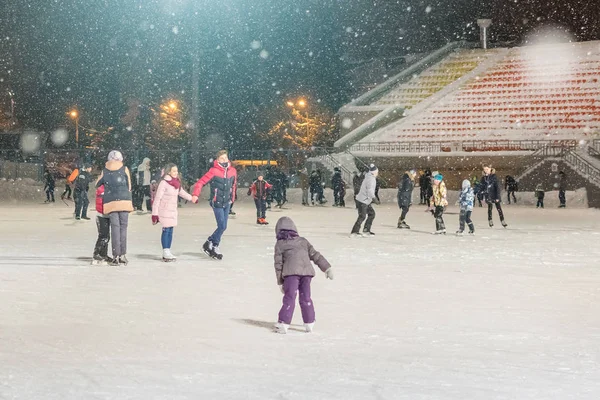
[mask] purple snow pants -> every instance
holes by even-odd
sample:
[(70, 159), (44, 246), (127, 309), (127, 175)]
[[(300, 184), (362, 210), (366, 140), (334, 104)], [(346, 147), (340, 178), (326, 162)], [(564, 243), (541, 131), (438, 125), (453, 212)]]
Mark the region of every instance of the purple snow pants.
[(292, 320), (293, 314), (295, 308), (296, 292), (299, 292), (299, 302), (301, 309), (303, 321), (305, 323), (311, 323), (315, 322), (315, 315), (314, 306), (311, 297), (311, 289), (310, 287), (312, 276), (302, 276), (292, 275), (284, 278), (283, 288), (285, 293), (283, 299), (283, 304), (279, 314), (278, 321), (286, 324), (290, 324)]

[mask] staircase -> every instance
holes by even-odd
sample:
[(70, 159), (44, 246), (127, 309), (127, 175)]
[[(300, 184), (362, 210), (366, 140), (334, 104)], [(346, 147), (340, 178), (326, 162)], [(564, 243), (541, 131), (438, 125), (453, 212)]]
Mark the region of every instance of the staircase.
[(324, 152), (324, 154), (314, 157), (308, 159), (307, 162), (317, 162), (321, 164), (332, 174), (334, 173), (334, 168), (340, 168), (341, 172), (342, 178), (347, 184), (351, 184), (353, 177), (353, 172), (357, 170), (353, 156), (349, 152), (339, 153)]

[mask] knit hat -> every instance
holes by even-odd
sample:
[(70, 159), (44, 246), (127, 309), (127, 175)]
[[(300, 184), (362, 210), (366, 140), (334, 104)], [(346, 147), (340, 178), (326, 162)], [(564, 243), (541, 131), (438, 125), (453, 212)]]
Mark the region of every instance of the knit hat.
[(335, 167), (334, 170), (336, 172), (341, 172), (341, 169), (339, 167)]
[(108, 161), (113, 161), (111, 160), (118, 161), (123, 161), (123, 156), (121, 152), (116, 150), (112, 150), (108, 155)]
[(370, 172), (374, 172), (379, 170), (378, 169), (375, 165), (375, 164), (372, 163), (368, 165), (370, 166), (368, 167)]
[(442, 175), (438, 173), (438, 174), (434, 176), (434, 180), (442, 181), (443, 180), (443, 176)]

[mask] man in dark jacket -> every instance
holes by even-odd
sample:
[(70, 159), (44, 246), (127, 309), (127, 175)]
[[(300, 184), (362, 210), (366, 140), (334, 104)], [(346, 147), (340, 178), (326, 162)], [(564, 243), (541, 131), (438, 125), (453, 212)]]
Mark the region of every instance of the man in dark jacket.
[(321, 204), (325, 203), (322, 198), (323, 187), (322, 186), (322, 180), (321, 175), (319, 170), (313, 170), (309, 179), (310, 185), (311, 202), (313, 206), (315, 203), (315, 195), (317, 201)]
[(518, 203), (516, 198), (515, 193), (518, 189), (518, 185), (516, 180), (512, 176), (508, 175), (505, 178), (505, 189), (507, 192), (508, 204), (511, 204), (511, 193), (514, 203)]
[(430, 169), (426, 169), (423, 175), (422, 174), (419, 180), (421, 201), (420, 204), (429, 205), (429, 200), (433, 194), (432, 187), (432, 173)]
[(414, 187), (414, 181), (416, 177), (416, 170), (412, 169), (404, 173), (401, 181), (398, 186), (398, 203), (399, 207), (402, 211), (401, 215), (398, 221), (398, 229), (410, 229), (410, 226), (405, 222), (405, 218), (407, 214), (412, 203), (412, 194)]
[(75, 187), (74, 191), (75, 209), (75, 219), (78, 220), (82, 219), (87, 220), (91, 220), (87, 215), (87, 211), (89, 203), (88, 192), (91, 179), (90, 173), (91, 171), (91, 166), (86, 166), (84, 165), (81, 169), (74, 183)]
[(343, 182), (341, 174), (341, 170), (339, 167), (335, 167), (331, 182), (332, 187), (334, 196), (334, 207), (337, 207), (341, 205), (340, 196), (341, 193), (343, 188)]
[(493, 228), (492, 211), (493, 204), (497, 209), (501, 223), (505, 227), (507, 226), (504, 217), (501, 205), (501, 193), (499, 184), (494, 169), (488, 165), (483, 167), (484, 176), (482, 177), (481, 184), (485, 194), (486, 203), (488, 204), (488, 218), (489, 226)]
[(566, 176), (564, 172), (565, 171), (560, 171), (559, 174), (559, 199), (560, 203), (559, 208), (565, 208), (566, 206), (566, 193), (567, 185)]
[(309, 187), (310, 189), (308, 171), (306, 167), (305, 167), (299, 172), (300, 187), (302, 191), (302, 205), (307, 207), (309, 203), (308, 199)]
[(53, 177), (51, 172), (47, 169), (46, 168), (43, 176), (44, 180), (44, 188), (46, 195), (46, 203), (55, 202), (54, 192), (55, 188), (55, 182), (54, 177)]

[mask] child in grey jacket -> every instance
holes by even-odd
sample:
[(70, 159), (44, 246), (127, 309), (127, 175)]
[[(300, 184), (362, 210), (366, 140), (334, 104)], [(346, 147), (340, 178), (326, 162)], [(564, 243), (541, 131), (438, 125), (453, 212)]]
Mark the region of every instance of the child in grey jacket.
[(299, 302), (306, 332), (311, 332), (314, 326), (315, 316), (314, 306), (311, 297), (311, 281), (316, 273), (311, 261), (315, 263), (326, 275), (327, 279), (333, 279), (332, 267), (329, 263), (310, 243), (307, 239), (300, 237), (293, 221), (288, 217), (281, 217), (276, 224), (276, 233), (277, 241), (275, 247), (274, 263), (277, 281), (283, 294), (283, 304), (278, 317), (278, 322), (275, 326), (278, 333), (286, 334), (292, 320), (297, 292), (299, 292)]

